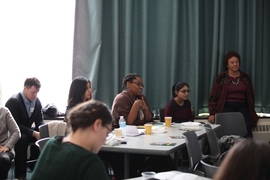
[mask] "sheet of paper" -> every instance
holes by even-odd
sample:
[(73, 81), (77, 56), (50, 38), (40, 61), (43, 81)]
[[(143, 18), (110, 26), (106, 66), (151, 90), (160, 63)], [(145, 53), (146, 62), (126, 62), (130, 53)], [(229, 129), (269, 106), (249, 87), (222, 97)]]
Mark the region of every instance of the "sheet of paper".
[(169, 136), (170, 139), (184, 139), (184, 137), (182, 136)]
[(150, 145), (163, 146), (172, 146), (176, 145), (176, 143), (166, 142), (154, 142), (150, 143)]

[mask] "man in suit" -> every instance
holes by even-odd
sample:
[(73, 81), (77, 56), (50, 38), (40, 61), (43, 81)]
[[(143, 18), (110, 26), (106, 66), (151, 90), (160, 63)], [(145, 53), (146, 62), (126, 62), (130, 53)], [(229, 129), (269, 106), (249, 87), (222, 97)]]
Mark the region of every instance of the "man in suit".
[[(27, 78), (24, 83), (23, 91), (16, 94), (9, 98), (5, 105), (9, 109), (17, 123), (20, 129), (21, 133), (21, 137), (15, 146), (15, 174), (16, 178), (22, 180), (26, 179), (27, 161), (27, 149), (30, 143), (34, 143), (35, 141), (40, 139), (40, 134), (38, 128), (40, 125), (44, 124), (43, 116), (42, 111), (42, 106), (40, 101), (37, 97), (37, 95), (41, 86), (40, 82), (37, 78), (33, 77), (34, 78)], [(39, 150), (37, 146), (31, 144), (30, 153), (31, 151), (30, 159), (37, 159), (39, 155)], [(35, 127), (31, 127), (33, 123), (35, 123)], [(34, 167), (34, 163), (30, 168), (33, 169)]]

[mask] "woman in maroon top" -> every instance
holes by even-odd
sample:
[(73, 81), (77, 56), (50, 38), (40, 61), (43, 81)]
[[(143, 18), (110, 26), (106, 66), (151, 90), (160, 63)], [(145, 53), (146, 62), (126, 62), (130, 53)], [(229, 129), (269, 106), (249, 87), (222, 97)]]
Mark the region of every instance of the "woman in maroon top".
[(256, 126), (258, 121), (258, 117), (255, 111), (254, 107), (255, 103), (254, 96), (254, 90), (251, 81), (250, 77), (244, 72), (239, 70), (240, 64), (240, 55), (234, 51), (229, 51), (225, 56), (224, 60), (224, 64), (227, 68), (227, 70), (218, 75), (215, 79), (212, 88), (210, 95), (209, 104), (208, 103), (210, 116), (209, 116), (208, 120), (211, 124), (215, 122), (215, 114), (223, 112), (241, 112), (245, 119), (247, 131), (248, 133), (246, 137), (252, 137), (252, 133), (251, 128)]
[(188, 96), (190, 91), (189, 89), (189, 85), (185, 82), (179, 82), (172, 86), (172, 93), (174, 98), (169, 101), (166, 106), (164, 112), (164, 116), (170, 116), (172, 117), (172, 121), (178, 123), (190, 121), (194, 121), (191, 104), (189, 100), (188, 101)]

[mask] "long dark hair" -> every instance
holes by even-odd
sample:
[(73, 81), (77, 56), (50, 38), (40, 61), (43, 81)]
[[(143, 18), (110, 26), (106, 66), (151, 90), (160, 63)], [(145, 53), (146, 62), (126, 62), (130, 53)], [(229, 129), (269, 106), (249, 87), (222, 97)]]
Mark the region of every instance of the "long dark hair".
[(68, 121), (71, 126), (73, 132), (74, 132), (79, 129), (79, 128), (84, 129), (92, 125), (97, 119), (101, 119), (102, 123), (102, 126), (106, 126), (108, 124), (112, 124), (112, 122), (113, 118), (109, 109), (107, 105), (99, 101), (95, 100), (90, 100), (75, 106), (68, 112), (67, 117)]
[(83, 102), (84, 95), (87, 87), (87, 85), (88, 81), (91, 85), (90, 79), (89, 81), (87, 78), (81, 76), (77, 76), (79, 77), (74, 78), (70, 86), (70, 88), (68, 98), (68, 108), (70, 108), (78, 104), (79, 103)]

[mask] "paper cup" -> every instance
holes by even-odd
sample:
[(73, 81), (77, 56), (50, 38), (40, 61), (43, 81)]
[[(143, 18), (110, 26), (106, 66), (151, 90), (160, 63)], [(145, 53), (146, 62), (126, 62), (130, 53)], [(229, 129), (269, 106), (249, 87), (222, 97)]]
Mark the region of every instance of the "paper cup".
[(165, 121), (165, 126), (170, 127), (171, 127), (172, 117), (164, 117)]
[(122, 137), (122, 129), (118, 128), (120, 129), (114, 129), (114, 133), (116, 137)]
[(146, 134), (150, 135), (152, 132), (152, 124), (145, 124), (144, 126), (145, 130), (145, 134)]

